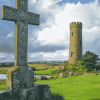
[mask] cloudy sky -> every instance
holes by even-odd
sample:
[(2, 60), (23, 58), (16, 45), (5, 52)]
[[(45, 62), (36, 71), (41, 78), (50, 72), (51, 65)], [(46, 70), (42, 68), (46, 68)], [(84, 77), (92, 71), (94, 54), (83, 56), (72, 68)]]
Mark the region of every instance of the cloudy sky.
[[(69, 24), (72, 22), (82, 22), (83, 27), (82, 28), (83, 51), (83, 54), (88, 50), (93, 52), (100, 56), (100, 9), (99, 0), (28, 0), (28, 11), (35, 13), (40, 14), (40, 26), (28, 25), (28, 62), (33, 61), (37, 61), (41, 60), (45, 61), (54, 60), (68, 60), (69, 53), (69, 32), (70, 32), (69, 28)], [(11, 21), (1, 20), (1, 18), (0, 19), (0, 62), (13, 62), (14, 60), (14, 25), (15, 23)], [(6, 5), (8, 6), (15, 7), (15, 0), (0, 0), (0, 9), (2, 5)], [(1, 12), (0, 11), (0, 16), (1, 16)]]

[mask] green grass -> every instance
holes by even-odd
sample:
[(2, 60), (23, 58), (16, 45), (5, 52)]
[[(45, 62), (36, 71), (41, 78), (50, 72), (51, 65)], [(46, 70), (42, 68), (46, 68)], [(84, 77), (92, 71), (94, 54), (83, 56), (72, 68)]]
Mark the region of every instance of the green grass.
[(4, 70), (2, 71), (1, 69), (0, 73), (6, 73), (7, 71), (8, 70)]
[(39, 80), (36, 82), (34, 83), (39, 84), (48, 84), (50, 87), (51, 93), (56, 94), (62, 95), (64, 99), (65, 100), (89, 100), (96, 99), (100, 99), (100, 75), (94, 76), (96, 75), (87, 76), (87, 75), (85, 76), (79, 76), (77, 77), (73, 76), (61, 78), (59, 78), (48, 80)]
[(0, 85), (5, 84), (6, 84), (6, 79), (0, 79)]
[[(54, 74), (55, 79), (45, 80), (38, 80), (35, 82), (33, 83), (38, 84), (48, 84), (50, 86), (50, 90), (52, 94), (57, 94), (61, 95), (64, 99), (65, 100), (94, 100), (92, 99), (97, 100), (99, 100), (100, 98), (100, 75), (80, 76), (72, 76), (60, 78), (56, 78), (57, 74)], [(50, 68), (48, 69), (36, 71), (33, 72), (36, 74), (45, 74), (43, 75), (47, 74), (45, 75), (49, 74), (50, 75), (53, 70), (54, 72), (54, 68)], [(7, 80), (2, 80), (1, 78), (0, 83), (0, 89), (3, 89), (7, 87), (5, 83), (6, 81)], [(80, 71), (82, 70), (80, 67)]]
[(0, 85), (0, 89), (3, 89), (7, 87), (6, 84), (2, 84), (4, 85)]
[(0, 67), (0, 73), (5, 73), (11, 68), (13, 67)]
[(38, 74), (48, 75), (52, 74), (50, 73), (56, 69), (54, 68), (50, 68), (45, 70), (34, 71), (34, 75), (35, 74), (39, 75)]
[[(64, 99), (65, 100), (90, 100), (94, 99), (95, 100), (99, 100), (100, 98), (100, 75), (93, 75), (89, 76), (85, 75), (87, 76), (76, 76), (78, 77), (72, 76), (60, 78), (58, 78), (47, 80), (39, 80), (33, 83), (38, 84), (48, 84), (50, 86), (50, 90), (52, 94), (57, 94), (61, 95)], [(5, 85), (1, 84), (3, 85), (0, 85), (0, 89), (6, 88), (6, 83)], [(2, 81), (3, 83), (3, 80)]]

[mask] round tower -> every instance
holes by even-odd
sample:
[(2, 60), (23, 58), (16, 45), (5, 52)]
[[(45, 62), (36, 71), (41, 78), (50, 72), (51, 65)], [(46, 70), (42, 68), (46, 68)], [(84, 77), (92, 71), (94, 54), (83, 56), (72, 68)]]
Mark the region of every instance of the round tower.
[(69, 62), (70, 64), (74, 64), (77, 62), (75, 61), (80, 61), (82, 56), (82, 23), (81, 22), (77, 22), (76, 24), (76, 22), (72, 22), (72, 24), (71, 22), (69, 28), (70, 26), (70, 35), (69, 48)]

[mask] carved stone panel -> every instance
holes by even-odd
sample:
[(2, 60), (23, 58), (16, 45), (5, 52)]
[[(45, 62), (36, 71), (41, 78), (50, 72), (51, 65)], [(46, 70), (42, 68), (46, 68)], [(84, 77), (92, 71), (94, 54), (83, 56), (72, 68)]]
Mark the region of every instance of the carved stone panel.
[(34, 85), (34, 81), (33, 77), (34, 79), (34, 74), (32, 70), (32, 69), (27, 66), (19, 66), (17, 69), (11, 72), (12, 73), (11, 77), (12, 85), (12, 91), (13, 95), (17, 96), (19, 93), (20, 89), (27, 88), (32, 88)]
[(28, 10), (28, 0), (16, 0), (16, 3), (17, 9), (21, 9), (22, 8), (26, 9), (27, 12)]
[(39, 14), (35, 14), (35, 13), (28, 12), (28, 24), (37, 25), (39, 25), (39, 21), (40, 17)]
[(28, 45), (27, 41), (28, 33), (27, 35), (28, 31), (28, 26), (27, 22), (23, 21), (25, 22), (21, 21), (19, 21), (19, 25), (18, 23), (19, 26), (17, 26), (17, 32), (18, 30), (17, 35), (17, 56), (18, 54), (17, 59), (17, 64), (18, 66), (22, 66), (27, 65), (27, 43)]
[(1, 9), (1, 17), (2, 15), (1, 19), (6, 20), (12, 21), (16, 21), (17, 19), (17, 9), (15, 9), (11, 7), (5, 6), (5, 5), (1, 7), (2, 11)]

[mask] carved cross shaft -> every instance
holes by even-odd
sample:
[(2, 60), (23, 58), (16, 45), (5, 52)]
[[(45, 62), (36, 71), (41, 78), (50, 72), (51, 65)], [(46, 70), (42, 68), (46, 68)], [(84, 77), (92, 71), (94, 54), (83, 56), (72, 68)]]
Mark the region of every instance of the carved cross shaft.
[(27, 66), (27, 50), (28, 42), (27, 44), (28, 38), (28, 24), (35, 25), (39, 25), (40, 21), (39, 22), (40, 16), (41, 15), (29, 12), (28, 11), (28, 0), (15, 0), (15, 8), (10, 7), (3, 5), (1, 8), (1, 19), (3, 20), (14, 21), (15, 23), (15, 39), (14, 50), (15, 48), (14, 53), (14, 66)]

